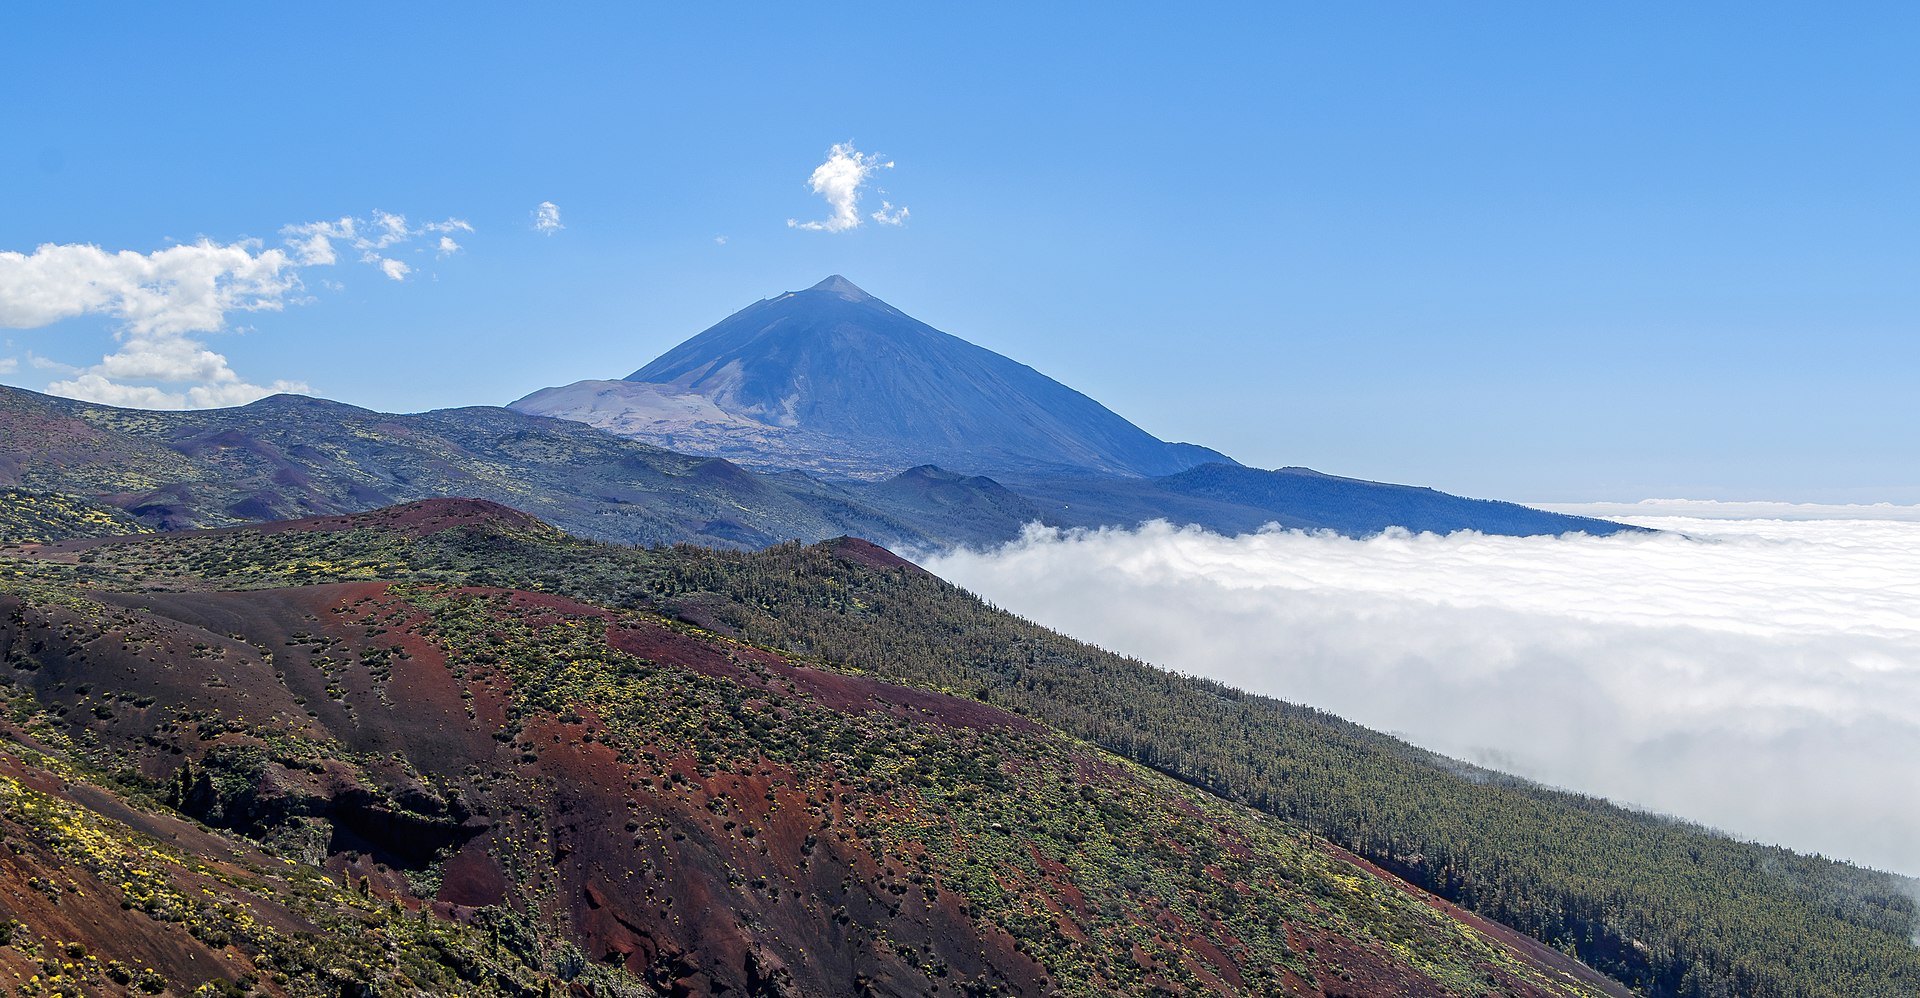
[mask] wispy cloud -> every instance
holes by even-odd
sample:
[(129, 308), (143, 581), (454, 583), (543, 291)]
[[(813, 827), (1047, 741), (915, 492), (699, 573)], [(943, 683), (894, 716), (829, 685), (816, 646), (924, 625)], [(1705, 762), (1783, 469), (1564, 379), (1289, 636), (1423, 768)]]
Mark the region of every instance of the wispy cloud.
[(205, 239), (149, 252), (109, 251), (90, 244), (43, 244), (30, 253), (0, 251), (0, 327), (29, 329), (83, 316), (100, 316), (114, 322), (118, 348), (88, 368), (59, 366), (72, 376), (48, 384), (51, 392), (111, 404), (177, 409), (242, 404), (276, 392), (309, 390), (301, 381), (277, 380), (265, 385), (245, 381), (200, 337), (225, 330), (236, 313), (279, 311), (302, 300), (302, 269), (337, 265), (344, 246), (392, 280), (404, 280), (414, 268), (392, 254), (422, 236), (438, 236), (443, 253), (458, 249), (449, 234), (473, 231), (469, 223), (456, 218), (413, 225), (402, 215), (377, 211), (367, 218), (351, 217), (287, 226), (281, 230), (282, 246), (269, 247), (257, 238), (224, 243)]
[(338, 261), (337, 243), (358, 251), (360, 261), (375, 267), (392, 280), (404, 280), (413, 268), (392, 256), (389, 251), (423, 237), (437, 237), (438, 252), (444, 256), (460, 250), (459, 244), (451, 238), (451, 232), (473, 232), (471, 224), (456, 217), (412, 226), (404, 215), (376, 210), (368, 218), (344, 217), (336, 220), (290, 225), (282, 229), (282, 235), (298, 263), (304, 266), (331, 266)]
[(565, 228), (561, 220), (560, 206), (551, 201), (543, 201), (532, 211), (533, 228), (540, 233), (550, 235)]
[[(787, 220), (788, 227), (812, 231), (841, 232), (858, 228), (863, 222), (858, 208), (862, 189), (877, 171), (894, 168), (894, 162), (878, 155), (861, 153), (849, 142), (832, 145), (827, 160), (812, 171), (808, 181), (808, 188), (827, 202), (830, 212), (826, 219), (814, 221)], [(877, 223), (896, 226), (904, 224), (909, 214), (908, 208), (883, 201), (881, 209), (870, 214)]]
[(1549, 782), (1704, 822), (1739, 834), (1915, 874), (1920, 868), (1920, 606), (1920, 508), (1879, 508), (1880, 519), (1855, 518), (1843, 509), (1795, 521), (1707, 518), (1701, 508), (1639, 508), (1638, 521), (1670, 531), (1659, 535), (1545, 538), (1387, 534), (1367, 541), (1275, 531), (1233, 538), (1151, 524), (1139, 530), (1065, 534), (1037, 529), (1004, 550), (928, 558), (928, 568), (1010, 609), (1118, 651), (1334, 712), (1446, 753)]

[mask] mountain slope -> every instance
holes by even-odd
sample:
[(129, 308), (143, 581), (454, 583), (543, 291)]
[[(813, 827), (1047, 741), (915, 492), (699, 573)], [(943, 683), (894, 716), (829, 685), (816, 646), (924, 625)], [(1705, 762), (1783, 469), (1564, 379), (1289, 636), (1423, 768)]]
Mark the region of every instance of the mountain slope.
[(1091, 399), (1021, 364), (924, 324), (835, 275), (812, 287), (753, 304), (667, 352), (621, 382), (588, 382), (537, 392), (511, 404), (517, 410), (580, 420), (647, 440), (762, 466), (795, 467), (857, 477), (879, 477), (929, 462), (960, 473), (1077, 471), (1140, 476), (1164, 475), (1225, 457), (1201, 447), (1162, 442)]
[[(0, 728), (0, 757), (58, 756), (69, 801), (87, 801), (90, 857), (88, 954), (126, 967), (159, 967), (178, 994), (222, 974), (268, 994), (511, 993), (738, 995), (1011, 995), (1624, 996), (1579, 963), (1441, 903), (1290, 825), (1209, 796), (988, 703), (778, 653), (651, 612), (539, 591), (535, 558), (594, 579), (679, 554), (582, 545), (510, 509), (464, 501), (435, 501), (342, 518), (0, 551), (0, 657), (21, 728)], [(38, 953), (76, 938), (52, 906), (17, 892), (0, 906)], [(0, 789), (0, 815), (16, 853), (47, 848), (43, 801)], [(167, 860), (132, 870), (130, 824), (173, 837)], [(223, 874), (230, 881), (171, 917), (174, 885)], [(905, 572), (884, 550), (847, 540), (834, 555)]]
[(568, 422), (485, 406), (397, 416), (304, 396), (277, 396), (232, 409), (168, 412), (121, 409), (0, 387), (0, 486), (14, 487), (0, 515), (0, 538), (30, 540), (111, 530), (105, 524), (175, 529), (353, 512), (401, 501), (452, 495), (481, 497), (515, 505), (582, 535), (641, 544), (693, 541), (724, 546), (761, 546), (790, 538), (812, 540), (850, 533), (890, 542), (927, 543), (933, 540), (912, 526), (861, 504), (843, 490), (798, 477), (766, 478), (715, 459), (684, 456)]
[(1579, 532), (1600, 536), (1643, 529), (1605, 520), (1555, 513), (1507, 502), (1466, 498), (1424, 488), (1337, 477), (1302, 468), (1268, 470), (1212, 463), (1155, 479), (1091, 479), (1084, 476), (1010, 477), (1006, 484), (1041, 509), (1043, 522), (1062, 527), (1095, 527), (1163, 518), (1177, 525), (1195, 524), (1223, 534), (1251, 532), (1272, 524), (1291, 529), (1332, 531), (1361, 538), (1392, 528), (1444, 534), (1462, 530), (1513, 536), (1547, 535)]

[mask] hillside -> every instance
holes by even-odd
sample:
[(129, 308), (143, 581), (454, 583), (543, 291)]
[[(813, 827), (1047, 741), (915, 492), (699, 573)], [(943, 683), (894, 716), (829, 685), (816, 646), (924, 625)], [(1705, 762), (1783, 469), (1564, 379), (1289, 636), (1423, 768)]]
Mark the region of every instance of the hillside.
[[(8, 548), (0, 552), (0, 672), (11, 685), (11, 722), (0, 728), (0, 826), (13, 855), (0, 858), (2, 963), (49, 993), (122, 993), (406, 994), (1078, 995), (1595, 996), (1625, 993), (1567, 957), (1430, 897), (1291, 824), (1227, 802), (989, 702), (778, 652), (619, 600), (540, 590), (543, 571), (573, 564), (590, 589), (633, 570), (667, 581), (680, 554), (582, 545), (515, 511), (484, 503), (435, 500), (367, 514), (225, 530)], [(879, 548), (848, 540), (813, 551), (879, 579), (912, 570)]]
[[(1920, 954), (1909, 940), (1918, 912), (1906, 881), (1778, 848), (1736, 842), (1702, 829), (1521, 782), (1442, 758), (1319, 712), (1165, 672), (1082, 645), (999, 611), (870, 545), (850, 540), (740, 554), (686, 547), (645, 551), (580, 542), (531, 523), (472, 523), (404, 510), (304, 525), (118, 541), (79, 541), (29, 552), (9, 590), (40, 578), (105, 590), (213, 590), (383, 579), (414, 585), (464, 584), (548, 593), (762, 649), (807, 667), (835, 672), (857, 665), (869, 678), (958, 693), (1315, 832), (1454, 901), (1579, 956), (1650, 996), (1904, 996), (1920, 981)], [(423, 520), (457, 524), (441, 531), (403, 523)]]
[(395, 416), (305, 396), (280, 395), (236, 408), (177, 412), (121, 409), (0, 387), (0, 485), (44, 497), (33, 512), (22, 502), (9, 502), (0, 527), (3, 539), (45, 539), (138, 529), (194, 528), (352, 512), (435, 496), (466, 495), (512, 504), (580, 535), (644, 545), (694, 540), (708, 545), (757, 547), (788, 539), (815, 540), (848, 533), (894, 543), (928, 543), (938, 538), (855, 500), (848, 492), (797, 476), (763, 477), (718, 460), (677, 454), (570, 422), (484, 407)]

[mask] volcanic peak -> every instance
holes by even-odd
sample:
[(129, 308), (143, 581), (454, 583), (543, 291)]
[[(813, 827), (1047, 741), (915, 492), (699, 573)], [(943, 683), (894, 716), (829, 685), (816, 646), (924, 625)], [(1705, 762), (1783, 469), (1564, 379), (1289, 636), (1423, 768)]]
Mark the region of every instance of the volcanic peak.
[(852, 301), (867, 301), (873, 297), (844, 277), (838, 274), (833, 274), (805, 290), (834, 293)]

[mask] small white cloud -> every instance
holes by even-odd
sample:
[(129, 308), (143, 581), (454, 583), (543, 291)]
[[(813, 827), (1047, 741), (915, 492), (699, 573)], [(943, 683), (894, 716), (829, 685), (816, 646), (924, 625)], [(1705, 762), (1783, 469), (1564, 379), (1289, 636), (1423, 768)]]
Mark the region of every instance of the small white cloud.
[(716, 245), (726, 245), (728, 241), (728, 237), (724, 235), (718, 235), (713, 238)]
[(54, 394), (112, 405), (164, 409), (204, 408), (239, 405), (276, 393), (307, 393), (311, 389), (303, 382), (279, 380), (266, 387), (245, 382), (231, 369), (226, 358), (187, 336), (173, 334), (133, 335), (115, 352), (71, 378), (50, 383), (46, 389)]
[(78, 373), (80, 369), (76, 367), (27, 351), (27, 361), (29, 366), (37, 370), (44, 370), (67, 374)]
[(334, 239), (350, 237), (350, 228), (343, 232), (340, 226), (352, 226), (352, 219), (342, 219), (337, 223), (321, 222), (298, 226), (290, 226), (282, 231), (298, 263), (303, 266), (332, 265), (337, 262), (337, 255), (332, 244)]
[[(894, 168), (892, 160), (883, 161), (879, 155), (861, 153), (849, 142), (835, 144), (830, 148), (827, 160), (814, 169), (808, 180), (809, 190), (825, 199), (830, 209), (829, 217), (823, 220), (802, 222), (795, 219), (788, 219), (788, 227), (812, 231), (841, 232), (855, 229), (862, 224), (858, 206), (861, 189), (878, 170)], [(905, 221), (908, 211), (905, 207), (896, 208), (889, 202), (883, 202), (883, 208), (871, 217), (883, 224), (898, 225)]]
[(213, 383), (237, 380), (224, 357), (187, 337), (171, 335), (133, 337), (91, 369), (91, 373), (117, 380), (150, 380), (166, 382), (196, 382)]
[(560, 209), (553, 201), (543, 201), (536, 207), (532, 213), (534, 229), (543, 234), (550, 235), (565, 228), (561, 221)]
[(51, 393), (100, 404), (134, 408), (175, 410), (213, 408), (243, 405), (274, 394), (310, 394), (311, 388), (303, 382), (276, 381), (271, 386), (261, 386), (235, 381), (212, 385), (193, 386), (183, 391), (170, 391), (157, 386), (117, 383), (96, 374), (89, 373), (71, 381), (47, 386)]
[(48, 391), (53, 394), (102, 404), (133, 408), (162, 409), (188, 409), (185, 393), (171, 392), (156, 386), (129, 385), (113, 382), (99, 374), (87, 373), (74, 379), (48, 384)]
[(457, 242), (450, 237), (442, 235), (439, 240), (438, 247), (438, 255), (447, 256), (460, 252), (462, 248)]
[(18, 358), (12, 357), (6, 358), (0, 358), (0, 374), (8, 374), (15, 373), (20, 367)]
[(410, 267), (405, 263), (396, 259), (383, 258), (378, 261), (378, 265), (387, 277), (395, 281), (403, 281), (411, 271)]
[(333, 243), (337, 240), (351, 244), (356, 241), (360, 221), (351, 217), (343, 217), (337, 220), (315, 222), (282, 227), (281, 233), (288, 246), (293, 250), (299, 263), (304, 266), (326, 266), (336, 264), (338, 256)]

